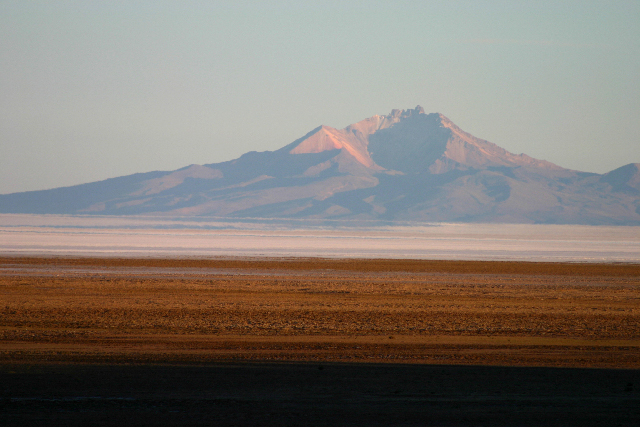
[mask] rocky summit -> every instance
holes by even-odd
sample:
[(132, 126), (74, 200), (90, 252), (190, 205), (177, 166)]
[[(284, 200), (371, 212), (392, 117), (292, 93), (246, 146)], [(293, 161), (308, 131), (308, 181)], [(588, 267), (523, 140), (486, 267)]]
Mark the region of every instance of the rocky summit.
[(249, 152), (234, 160), (225, 162), (190, 166), (174, 171), (140, 173), (87, 184), (48, 190), (0, 195), (0, 213), (81, 214), (122, 215), (152, 214), (178, 216), (211, 216), (233, 218), (341, 220), (356, 224), (362, 221), (479, 222), (579, 224), (608, 225), (640, 225), (640, 164), (632, 163), (605, 174), (589, 173), (566, 169), (546, 161), (532, 158), (524, 154), (513, 154), (494, 144), (466, 133), (441, 113), (426, 114), (420, 106), (414, 109), (392, 111), (387, 115), (371, 117), (341, 129), (321, 125), (297, 140), (275, 151)]

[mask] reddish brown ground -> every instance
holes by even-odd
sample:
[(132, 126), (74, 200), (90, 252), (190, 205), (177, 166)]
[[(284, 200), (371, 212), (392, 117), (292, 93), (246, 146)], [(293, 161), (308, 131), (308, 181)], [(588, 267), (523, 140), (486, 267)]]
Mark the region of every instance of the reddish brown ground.
[(640, 265), (392, 260), (334, 260), (312, 259), (253, 260), (0, 258), (0, 359), (6, 363), (56, 361), (111, 362), (311, 361), (387, 362), (439, 364), (640, 368)]

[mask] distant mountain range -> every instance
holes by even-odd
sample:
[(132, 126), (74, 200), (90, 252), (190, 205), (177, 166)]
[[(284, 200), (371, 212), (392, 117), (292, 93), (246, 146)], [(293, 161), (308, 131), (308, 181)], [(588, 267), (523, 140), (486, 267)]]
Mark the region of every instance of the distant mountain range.
[(521, 154), (513, 154), (491, 143), (466, 133), (441, 114), (426, 114), (420, 106), (413, 109), (391, 111), (389, 115), (371, 117), (340, 130), (322, 125), (301, 138), (275, 151), (249, 152), (234, 160), (220, 163), (188, 166), (175, 171), (142, 173), (74, 186), (46, 190), (0, 195), (0, 213), (132, 215), (141, 214), (163, 214), (175, 216), (214, 216), (232, 218), (335, 219), (363, 221), (492, 222), (615, 225), (640, 225), (640, 164), (632, 163), (602, 175), (571, 170)]

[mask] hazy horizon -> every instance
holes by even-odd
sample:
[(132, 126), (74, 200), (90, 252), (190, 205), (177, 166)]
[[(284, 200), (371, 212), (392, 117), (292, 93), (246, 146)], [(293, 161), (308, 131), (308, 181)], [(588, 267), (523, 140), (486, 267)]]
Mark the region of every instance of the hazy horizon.
[(339, 129), (373, 115), (422, 105), (427, 113), (441, 112), (464, 130), (517, 154), (524, 153), (574, 170), (603, 173), (640, 159), (640, 28), (640, 3), (634, 1), (528, 2), (495, 1), (369, 2), (354, 1), (330, 2), (153, 2), (45, 1), (22, 2), (10, 0), (0, 3), (0, 112), (0, 194), (67, 186), (152, 170), (174, 170), (194, 163), (205, 164), (231, 160), (248, 151), (276, 150), (322, 124)]
[(640, 226), (595, 226), (573, 225), (507, 224), (407, 223), (401, 225), (367, 226), (366, 222), (339, 228), (320, 226), (312, 227), (307, 223), (286, 226), (276, 221), (260, 223), (243, 220), (229, 221), (218, 219), (154, 216), (105, 217), (57, 215), (34, 215), (0, 214), (0, 252), (5, 256), (48, 256), (185, 258), (251, 257), (389, 258), (404, 259), (484, 260), (543, 262), (613, 262), (640, 263)]

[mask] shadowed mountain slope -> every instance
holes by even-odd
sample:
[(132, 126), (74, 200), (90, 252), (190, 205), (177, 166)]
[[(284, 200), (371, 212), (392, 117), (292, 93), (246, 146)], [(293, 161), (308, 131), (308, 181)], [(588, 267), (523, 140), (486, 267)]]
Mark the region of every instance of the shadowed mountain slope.
[(517, 223), (640, 224), (640, 164), (629, 164), (603, 175), (574, 171), (522, 154), (513, 154), (491, 143), (466, 133), (442, 114), (426, 114), (420, 106), (409, 110), (394, 110), (388, 115), (371, 117), (340, 130), (322, 125), (301, 138), (275, 151), (249, 152), (232, 161), (186, 167), (176, 171), (139, 174), (71, 187), (40, 191), (0, 195), (0, 213), (53, 213), (125, 215), (138, 214), (201, 215), (240, 218), (328, 219), (386, 221), (504, 222)]

